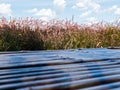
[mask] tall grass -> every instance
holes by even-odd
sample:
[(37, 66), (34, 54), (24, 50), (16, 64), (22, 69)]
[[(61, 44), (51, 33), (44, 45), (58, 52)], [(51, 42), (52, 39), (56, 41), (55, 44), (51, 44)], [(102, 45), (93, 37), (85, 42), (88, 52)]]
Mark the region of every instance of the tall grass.
[(113, 24), (98, 23), (90, 25), (81, 24), (81, 25), (78, 24), (74, 22), (70, 21), (50, 20), (52, 21), (46, 22), (42, 21), (38, 19), (27, 18), (25, 19), (16, 19), (6, 20), (5, 18), (1, 18), (0, 23), (0, 51), (7, 51), (26, 50), (37, 50), (60, 49), (64, 49), (83, 48), (90, 48), (109, 47), (120, 47), (120, 27), (119, 23)]

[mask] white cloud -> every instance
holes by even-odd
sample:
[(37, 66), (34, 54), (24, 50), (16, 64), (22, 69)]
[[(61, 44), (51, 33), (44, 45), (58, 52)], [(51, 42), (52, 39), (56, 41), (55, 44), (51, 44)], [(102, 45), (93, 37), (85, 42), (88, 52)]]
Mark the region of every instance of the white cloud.
[(117, 15), (120, 15), (120, 8), (117, 8), (114, 13)]
[(12, 11), (11, 8), (11, 4), (6, 4), (2, 3), (1, 5), (0, 3), (0, 16), (11, 16)]
[(83, 13), (80, 15), (80, 18), (82, 18), (87, 16), (92, 13), (90, 12), (92, 11), (87, 11)]
[[(101, 6), (98, 1), (97, 3), (97, 0), (74, 0), (75, 3), (76, 4), (72, 6), (73, 9), (77, 9), (82, 11), (84, 13), (81, 13), (79, 17), (82, 18), (84, 18), (88, 16), (93, 13), (95, 14), (100, 13), (101, 9)], [(89, 18), (92, 19), (93, 21), (93, 18)]]
[(91, 18), (87, 18), (86, 21), (89, 23), (97, 23), (98, 21), (98, 19), (94, 17), (89, 17)]
[(44, 9), (44, 8), (40, 10), (39, 10), (36, 8), (29, 10), (26, 12), (32, 13), (36, 16), (40, 16), (40, 19), (47, 21), (51, 19), (54, 19), (56, 16), (56, 12), (51, 10), (52, 9)]
[(112, 7), (107, 10), (111, 11), (117, 9), (118, 6), (117, 5), (113, 5)]
[(64, 0), (54, 0), (53, 3), (56, 8), (60, 9), (64, 9), (66, 6), (66, 1)]
[(116, 6), (118, 5), (113, 5), (113, 6), (109, 8), (104, 10), (104, 12), (108, 11), (106, 12), (112, 12), (116, 15), (120, 15), (120, 7)]
[(26, 11), (30, 13), (34, 13), (38, 12), (37, 8), (34, 8), (30, 10), (28, 10)]
[(80, 2), (78, 3), (76, 3), (76, 7), (82, 9), (86, 9), (87, 8), (84, 3)]
[(74, 3), (76, 4), (71, 7), (74, 9), (86, 9), (87, 8), (85, 4), (86, 4), (86, 2), (81, 0), (76, 0), (78, 1), (74, 0), (77, 1)]
[(48, 17), (52, 17), (53, 16), (54, 17), (56, 13), (50, 9), (42, 9), (38, 11), (38, 13), (37, 11), (35, 15), (39, 16), (43, 16), (44, 17), (45, 16), (46, 17), (50, 16)]
[[(72, 6), (73, 10), (75, 8), (82, 10), (86, 10), (84, 9), (88, 10), (91, 9), (91, 11), (96, 12), (98, 12), (99, 11), (101, 7), (100, 4), (97, 4), (99, 3), (92, 0), (75, 0), (76, 2), (74, 6)], [(96, 0), (96, 1), (97, 1), (98, 0)]]
[(117, 5), (113, 5), (113, 6), (102, 10), (102, 12), (109, 12), (114, 11), (119, 7)]
[(101, 7), (98, 3), (92, 2), (89, 3), (89, 4), (93, 9), (96, 13), (97, 12), (99, 11)]

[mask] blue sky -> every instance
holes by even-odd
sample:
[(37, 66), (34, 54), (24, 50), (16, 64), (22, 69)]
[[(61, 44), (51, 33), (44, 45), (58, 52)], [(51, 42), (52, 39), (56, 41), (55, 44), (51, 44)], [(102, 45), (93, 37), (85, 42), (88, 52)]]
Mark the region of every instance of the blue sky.
[(118, 20), (120, 16), (120, 0), (0, 0), (0, 14), (1, 18), (3, 16), (7, 18), (12, 17), (16, 18), (20, 17), (24, 18), (27, 17), (40, 18), (40, 19), (48, 21), (48, 20), (57, 18), (58, 19), (71, 19), (73, 15), (74, 16), (74, 20), (78, 22), (84, 23), (85, 22), (94, 22), (92, 23), (103, 21), (111, 22), (115, 20)]

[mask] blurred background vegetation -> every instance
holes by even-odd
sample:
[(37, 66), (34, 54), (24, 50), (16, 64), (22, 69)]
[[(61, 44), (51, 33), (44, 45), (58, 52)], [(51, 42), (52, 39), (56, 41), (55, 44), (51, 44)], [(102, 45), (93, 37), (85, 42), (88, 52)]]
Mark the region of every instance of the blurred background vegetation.
[(70, 21), (66, 21), (52, 20), (48, 22), (45, 22), (38, 19), (32, 19), (28, 18), (24, 19), (13, 19), (9, 21), (4, 18), (3, 17), (0, 21), (0, 51), (10, 51), (29, 50), (43, 50), (66, 49), (85, 48), (97, 48), (116, 47), (120, 47), (120, 24), (118, 23), (114, 24), (102, 23), (97, 23), (89, 25), (82, 24), (80, 25), (77, 23)]

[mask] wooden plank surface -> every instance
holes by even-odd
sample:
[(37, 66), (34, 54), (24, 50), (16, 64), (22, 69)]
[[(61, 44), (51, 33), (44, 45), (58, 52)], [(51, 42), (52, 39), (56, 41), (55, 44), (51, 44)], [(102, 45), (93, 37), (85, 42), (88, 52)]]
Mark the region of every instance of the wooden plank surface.
[(8, 52), (0, 54), (0, 90), (119, 90), (120, 88), (120, 52), (118, 49), (117, 51), (106, 49), (94, 49), (92, 50), (87, 49), (83, 50), (67, 50), (61, 51), (63, 50), (53, 51), (27, 51), (24, 53), (15, 52), (15, 53)]

